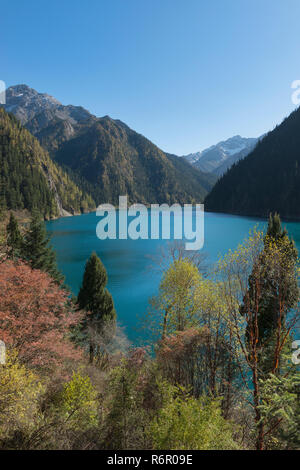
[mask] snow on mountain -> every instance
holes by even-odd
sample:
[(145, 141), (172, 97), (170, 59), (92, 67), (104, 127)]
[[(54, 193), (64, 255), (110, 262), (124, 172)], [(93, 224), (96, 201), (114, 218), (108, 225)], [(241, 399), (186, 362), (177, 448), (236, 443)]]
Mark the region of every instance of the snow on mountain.
[[(255, 146), (258, 140), (257, 138), (244, 138), (239, 135), (237, 135), (210, 147), (200, 152), (190, 154), (183, 157), (193, 165), (202, 171), (215, 173), (219, 176), (238, 159), (243, 158), (251, 152)], [(226, 165), (226, 161), (230, 162), (230, 165)], [(218, 171), (219, 168), (223, 168), (223, 171)]]

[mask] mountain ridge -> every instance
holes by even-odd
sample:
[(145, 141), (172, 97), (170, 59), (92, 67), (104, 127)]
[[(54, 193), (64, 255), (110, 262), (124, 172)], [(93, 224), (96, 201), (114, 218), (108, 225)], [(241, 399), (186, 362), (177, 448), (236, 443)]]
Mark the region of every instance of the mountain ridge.
[(267, 217), (270, 212), (279, 212), (282, 217), (292, 219), (300, 219), (300, 141), (300, 107), (293, 112), (271, 131), (260, 140), (254, 150), (247, 156), (231, 167), (219, 180), (205, 199), (206, 209), (210, 211), (230, 213), (240, 215)]
[(247, 138), (236, 135), (226, 140), (218, 142), (218, 143), (207, 148), (202, 151), (182, 156), (195, 167), (205, 172), (209, 172), (221, 176), (231, 166), (237, 161), (243, 158), (251, 152), (260, 138)]
[(21, 86), (11, 87), (7, 90), (7, 107), (23, 119), (26, 128), (36, 136), (44, 148), (48, 150), (52, 159), (63, 167), (68, 167), (85, 189), (87, 186), (97, 204), (104, 202), (118, 203), (118, 194), (128, 194), (130, 202), (157, 203), (169, 203), (178, 202), (182, 203), (203, 202), (204, 197), (217, 179), (196, 169), (192, 170), (187, 162), (177, 163), (177, 156), (170, 157), (145, 137), (131, 129), (123, 122), (106, 116), (99, 118), (91, 114), (83, 108), (70, 105), (65, 106), (48, 95), (39, 93), (22, 84)]

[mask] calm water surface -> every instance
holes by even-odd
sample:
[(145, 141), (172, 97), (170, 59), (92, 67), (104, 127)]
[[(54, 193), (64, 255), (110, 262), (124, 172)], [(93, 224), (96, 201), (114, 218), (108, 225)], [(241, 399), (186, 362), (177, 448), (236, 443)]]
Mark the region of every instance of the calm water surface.
[[(124, 326), (126, 333), (130, 340), (136, 342), (139, 335), (136, 327), (139, 317), (147, 310), (149, 297), (156, 294), (161, 276), (150, 268), (153, 263), (150, 257), (158, 254), (160, 247), (168, 242), (161, 240), (109, 240), (101, 241), (96, 236), (96, 226), (99, 220), (95, 213), (91, 213), (78, 216), (66, 217), (53, 221), (47, 222), (47, 229), (52, 237), (52, 242), (57, 255), (58, 266), (65, 276), (67, 284), (74, 294), (78, 293), (81, 282), (85, 264), (92, 251), (96, 251), (107, 269), (109, 278), (108, 287), (113, 296), (120, 324)], [(234, 249), (247, 235), (250, 229), (257, 225), (261, 229), (266, 225), (259, 219), (212, 213), (205, 213), (205, 240), (203, 250), (207, 255), (210, 262), (216, 261), (219, 255), (225, 254), (228, 249)], [(300, 250), (300, 223), (289, 222), (285, 224)]]

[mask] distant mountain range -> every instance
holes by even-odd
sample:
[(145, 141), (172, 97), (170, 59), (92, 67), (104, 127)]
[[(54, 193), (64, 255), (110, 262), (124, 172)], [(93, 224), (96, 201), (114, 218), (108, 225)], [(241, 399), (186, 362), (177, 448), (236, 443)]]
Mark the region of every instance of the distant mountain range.
[(279, 212), (282, 217), (300, 219), (300, 108), (294, 112), (272, 131), (263, 138), (249, 155), (231, 167), (225, 175), (221, 177), (205, 200), (205, 206), (206, 210), (244, 215), (267, 217), (270, 212)]
[(237, 134), (236, 136), (232, 137), (225, 141), (222, 141), (200, 152), (189, 154), (183, 157), (195, 167), (204, 172), (209, 172), (218, 176), (218, 177), (225, 173), (232, 165), (249, 154), (253, 150), (259, 139), (260, 138), (244, 138)]
[(300, 218), (300, 108), (294, 112), (272, 131), (259, 139), (236, 136), (195, 154), (188, 155), (183, 158), (165, 153), (143, 136), (137, 133), (121, 121), (112, 119), (108, 116), (98, 118), (81, 107), (71, 105), (65, 106), (49, 95), (39, 93), (24, 84), (8, 88), (6, 105), (0, 111), (0, 203), (10, 208), (37, 208), (47, 217), (90, 210), (103, 201), (118, 204), (118, 196), (127, 194), (130, 202), (153, 203), (192, 203), (205, 201), (206, 210), (265, 217), (272, 211), (278, 211), (283, 217)]
[(49, 95), (39, 93), (25, 85), (17, 85), (7, 89), (5, 109), (14, 114), (29, 131), (37, 138), (53, 159), (69, 176), (82, 191), (91, 195), (97, 204), (104, 202), (118, 203), (118, 195), (128, 194), (130, 202), (153, 203), (189, 203), (202, 202), (216, 180), (215, 176), (194, 168), (185, 160), (173, 155), (167, 155), (146, 138), (131, 129), (121, 121), (112, 119), (108, 116), (98, 118), (81, 107), (69, 105), (65, 106)]

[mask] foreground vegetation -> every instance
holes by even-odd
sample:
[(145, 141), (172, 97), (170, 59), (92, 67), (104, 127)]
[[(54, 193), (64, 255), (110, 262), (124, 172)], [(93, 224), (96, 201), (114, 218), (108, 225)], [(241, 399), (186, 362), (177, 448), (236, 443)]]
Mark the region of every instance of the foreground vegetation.
[(153, 333), (153, 343), (148, 347), (132, 348), (118, 326), (113, 300), (106, 287), (107, 279), (105, 268), (95, 253), (87, 262), (78, 298), (71, 298), (55, 265), (55, 257), (48, 243), (43, 223), (34, 214), (29, 225), (22, 227), (11, 214), (1, 242), (0, 261), (0, 336), (7, 345), (6, 363), (0, 367), (0, 449), (298, 449), (300, 444), (299, 366), (293, 365), (291, 344), (299, 316), (298, 257), (294, 244), (282, 228), (278, 216), (270, 217), (267, 234), (254, 231), (243, 244), (220, 260), (211, 272), (203, 274), (202, 257), (189, 256), (182, 250), (170, 249), (169, 264), (164, 262), (161, 283), (156, 297), (152, 299), (145, 324)]

